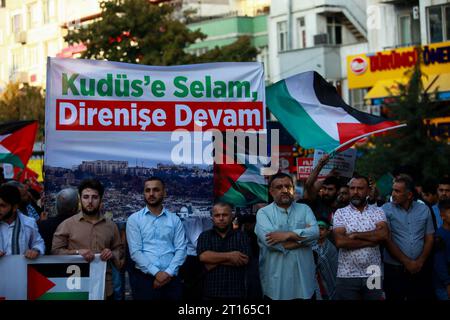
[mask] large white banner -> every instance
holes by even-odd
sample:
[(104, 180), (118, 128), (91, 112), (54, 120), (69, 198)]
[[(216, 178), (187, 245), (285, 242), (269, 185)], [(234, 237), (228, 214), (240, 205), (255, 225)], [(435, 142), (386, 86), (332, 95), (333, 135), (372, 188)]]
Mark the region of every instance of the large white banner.
[(143, 206), (142, 196), (143, 178), (156, 174), (166, 181), (169, 198), (165, 203), (172, 212), (187, 211), (200, 214), (208, 211), (213, 198), (213, 179), (211, 138), (212, 134), (204, 132), (209, 129), (230, 130), (265, 129), (265, 98), (263, 70), (261, 63), (217, 63), (181, 66), (160, 67), (91, 60), (49, 58), (47, 75), (45, 163), (47, 204), (52, 204), (54, 195), (61, 187), (75, 185), (83, 178), (95, 176), (103, 181), (107, 188), (103, 207), (115, 217), (126, 216)]
[(102, 261), (97, 254), (94, 260), (90, 263), (86, 262), (81, 256), (75, 256), (71, 255), (63, 256), (41, 256), (34, 260), (30, 260), (21, 255), (8, 255), (0, 258), (0, 300), (104, 300), (105, 282), (106, 262)]

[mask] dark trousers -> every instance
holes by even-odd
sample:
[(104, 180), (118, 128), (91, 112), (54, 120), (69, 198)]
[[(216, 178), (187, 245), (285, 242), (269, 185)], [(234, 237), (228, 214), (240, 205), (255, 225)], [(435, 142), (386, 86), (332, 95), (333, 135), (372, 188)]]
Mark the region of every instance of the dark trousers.
[(158, 300), (177, 301), (181, 301), (182, 297), (182, 285), (180, 279), (176, 276), (173, 277), (172, 280), (160, 288), (154, 289), (153, 285), (155, 278), (154, 276), (144, 273), (136, 269), (135, 278), (135, 286), (134, 299), (139, 300)]
[[(336, 280), (336, 287), (335, 300), (382, 300), (383, 296), (383, 292), (381, 289), (371, 288), (367, 285), (368, 277), (360, 278), (339, 278), (339, 276)], [(380, 282), (381, 285), (381, 279)]]
[(426, 263), (420, 272), (413, 274), (409, 273), (403, 265), (400, 266), (384, 263), (384, 286), (387, 300), (429, 300), (433, 299), (432, 284), (430, 264)]
[(198, 256), (192, 256), (188, 255), (184, 263), (179, 270), (179, 276), (182, 282), (183, 286), (183, 300), (188, 301), (199, 301), (202, 299), (203, 281), (203, 264), (199, 260)]

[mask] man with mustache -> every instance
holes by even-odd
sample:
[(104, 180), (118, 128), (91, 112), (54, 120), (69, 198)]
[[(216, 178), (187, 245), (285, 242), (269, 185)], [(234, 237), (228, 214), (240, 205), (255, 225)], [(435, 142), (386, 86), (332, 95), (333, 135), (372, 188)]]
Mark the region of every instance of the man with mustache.
[(383, 292), (381, 289), (381, 256), (378, 244), (386, 240), (389, 232), (384, 212), (376, 206), (368, 205), (367, 201), (370, 191), (369, 182), (366, 177), (361, 176), (352, 178), (349, 184), (350, 192), (350, 204), (347, 206), (336, 211), (333, 220), (333, 230), (336, 247), (339, 248), (338, 265), (335, 296), (337, 300), (381, 300)]
[(450, 179), (447, 175), (440, 180), (437, 188), (438, 202), (438, 203), (434, 204), (432, 208), (434, 213), (437, 227), (438, 228), (442, 227), (443, 221), (440, 215), (439, 206), (439, 202), (444, 201), (448, 199), (450, 199)]
[(15, 187), (11, 185), (2, 185), (0, 188), (0, 257), (7, 255), (17, 255), (21, 254), (30, 259), (34, 259), (43, 254), (45, 249), (44, 242), (38, 231), (37, 225), (34, 219), (19, 212), (18, 208), (21, 201), (21, 195), (19, 190)]
[(269, 191), (274, 201), (259, 210), (256, 217), (257, 221), (255, 230), (260, 248), (260, 276), (264, 296), (269, 299), (278, 300), (315, 299), (315, 290), (316, 286), (314, 258), (312, 248), (313, 241), (319, 237), (319, 230), (316, 219), (311, 209), (307, 205), (294, 202), (294, 184), (291, 176), (283, 173), (278, 173), (271, 177), (269, 184)]
[(200, 260), (204, 265), (207, 271), (204, 282), (204, 299), (209, 300), (240, 299), (248, 297), (246, 282), (246, 275), (248, 267), (250, 252), (250, 246), (248, 237), (244, 232), (238, 229), (233, 229), (232, 222), (234, 217), (231, 205), (223, 202), (217, 202), (212, 209), (212, 213), (213, 229), (205, 231), (199, 236), (197, 247), (197, 251)]
[[(109, 263), (114, 263), (115, 267), (119, 269), (124, 265), (124, 250), (118, 229), (115, 223), (109, 219), (106, 219), (100, 212), (104, 192), (104, 188), (98, 180), (92, 179), (88, 179), (82, 181), (78, 188), (78, 191), (81, 203), (81, 212), (63, 221), (57, 228), (54, 234), (52, 244), (52, 254), (61, 255), (80, 255), (88, 262), (94, 261), (95, 254), (100, 254), (100, 259)], [(107, 300), (113, 300), (112, 270), (109, 264), (106, 271), (106, 276), (105, 295)]]
[(179, 217), (163, 206), (163, 202), (166, 195), (165, 183), (159, 177), (150, 177), (144, 183), (144, 197), (146, 204), (144, 208), (132, 214), (127, 221), (126, 232), (130, 255), (136, 265), (135, 284), (133, 295), (136, 300), (182, 300), (182, 285), (178, 275), (179, 268), (184, 263), (187, 253), (187, 245), (184, 228)]
[(431, 261), (427, 259), (432, 251), (434, 239), (434, 227), (430, 211), (427, 205), (413, 200), (415, 187), (412, 179), (409, 175), (400, 174), (394, 180), (392, 190), (392, 202), (386, 203), (382, 208), (386, 215), (391, 232), (391, 236), (386, 243), (386, 248), (384, 252), (384, 267), (385, 275), (384, 282), (387, 300), (420, 300), (432, 298), (431, 275)]

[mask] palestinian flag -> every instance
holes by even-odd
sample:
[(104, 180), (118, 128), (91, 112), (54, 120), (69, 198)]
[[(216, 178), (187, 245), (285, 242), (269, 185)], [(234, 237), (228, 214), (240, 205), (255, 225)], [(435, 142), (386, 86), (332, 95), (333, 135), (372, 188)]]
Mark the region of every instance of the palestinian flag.
[(11, 122), (0, 124), (0, 163), (10, 163), (17, 167), (24, 169), (28, 161), (32, 154), (35, 139), (38, 125), (38, 121), (14, 121), (16, 122)]
[[(223, 164), (214, 163), (214, 195), (215, 199), (229, 203), (237, 207), (246, 207), (257, 203), (268, 202), (268, 186), (264, 176), (260, 174), (260, 165), (251, 164), (244, 159), (249, 155), (248, 149), (242, 146), (238, 148), (235, 143), (233, 153), (234, 157), (233, 161), (229, 161), (226, 151), (228, 147), (225, 145), (223, 146), (224, 154), (222, 154)], [(239, 158), (241, 163), (237, 162)]]
[(89, 300), (89, 279), (90, 267), (88, 263), (41, 263), (37, 264), (28, 264), (27, 267), (28, 284), (27, 295), (28, 300)]
[(334, 87), (316, 72), (311, 71), (295, 75), (278, 82), (266, 88), (266, 100), (268, 108), (304, 149), (320, 149), (329, 153), (339, 150), (343, 150), (359, 140), (370, 135), (405, 126), (407, 124), (399, 124), (355, 109), (346, 104), (339, 95)]

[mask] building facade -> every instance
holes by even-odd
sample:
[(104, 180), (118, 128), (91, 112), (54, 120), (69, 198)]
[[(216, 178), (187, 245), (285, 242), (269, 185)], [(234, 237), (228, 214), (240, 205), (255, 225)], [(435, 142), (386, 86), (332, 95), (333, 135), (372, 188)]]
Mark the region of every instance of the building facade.
[(75, 28), (84, 18), (100, 13), (99, 1), (95, 0), (2, 0), (0, 10), (0, 91), (11, 81), (16, 81), (32, 85), (45, 86), (46, 78), (46, 57), (53, 57), (64, 54), (63, 49), (67, 47), (63, 38), (66, 34), (68, 28)]

